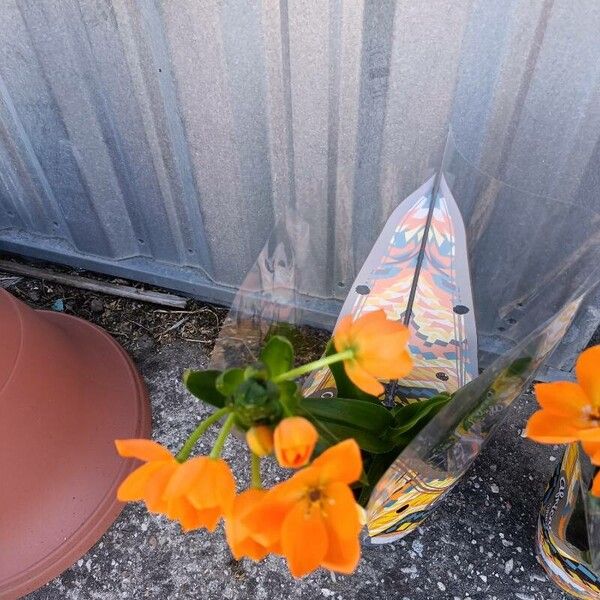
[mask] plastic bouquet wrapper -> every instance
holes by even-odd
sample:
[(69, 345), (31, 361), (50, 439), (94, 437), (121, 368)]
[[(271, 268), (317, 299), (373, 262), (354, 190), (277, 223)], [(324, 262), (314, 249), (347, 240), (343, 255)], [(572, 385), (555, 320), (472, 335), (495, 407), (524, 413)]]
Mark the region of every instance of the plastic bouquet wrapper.
[[(408, 346), (415, 365), (406, 379), (387, 382), (380, 401), (393, 412), (403, 409), (410, 427), (411, 407), (431, 403), (426, 426), (399, 451), (374, 450), (365, 463), (368, 482), (357, 494), (366, 509), (367, 532), (372, 543), (393, 542), (417, 528), (462, 477), (505, 416), (507, 408), (525, 390), (566, 333), (584, 299), (599, 279), (598, 241), (600, 234), (600, 217), (580, 206), (522, 191), (483, 172), (462, 154), (450, 133), (440, 169), (432, 169), (419, 188), (398, 203), (362, 265), (337, 317), (337, 323), (348, 314), (356, 318), (382, 308), (390, 319), (404, 323), (411, 333)], [(311, 327), (328, 324), (324, 309), (332, 298), (314, 296), (313, 268), (321, 259), (312, 252), (310, 219), (299, 212), (289, 211), (281, 218), (239, 290), (214, 351), (211, 366), (219, 369), (253, 362), (268, 337), (283, 330), (298, 350), (311, 342)], [(325, 403), (338, 393), (332, 372), (326, 367), (309, 375), (303, 383), (303, 395)], [(569, 223), (586, 223), (587, 235), (572, 239)], [(538, 219), (540, 211), (550, 212), (557, 227), (550, 229)], [(451, 396), (449, 401), (435, 405), (439, 396)], [(547, 530), (556, 532), (561, 528), (552, 521)], [(416, 420), (428, 411), (414, 411)], [(478, 259), (483, 256), (495, 256), (494, 261)]]
[[(568, 331), (585, 297), (599, 280), (599, 216), (575, 204), (527, 193), (487, 175), (465, 157), (450, 134), (440, 169), (429, 172), (416, 190), (398, 202), (368, 254), (343, 302), (335, 303), (343, 293), (318, 293), (344, 287), (344, 282), (324, 284), (323, 274), (340, 271), (323, 264), (313, 250), (314, 221), (309, 211), (285, 211), (241, 285), (214, 348), (208, 369), (186, 369), (182, 382), (191, 394), (215, 410), (197, 424), (177, 453), (147, 439), (115, 440), (119, 455), (144, 462), (123, 481), (116, 493), (120, 501), (144, 501), (149, 510), (179, 522), (184, 533), (203, 527), (212, 533), (222, 519), (232, 556), (260, 561), (269, 554), (284, 556), (293, 577), (302, 577), (321, 567), (344, 574), (354, 573), (360, 559), (360, 535), (365, 524), (371, 543), (390, 543), (417, 529), (465, 473), (517, 397), (525, 390)], [(541, 426), (531, 429), (532, 415), (527, 436), (548, 443), (591, 440), (597, 445), (591, 460), (600, 466), (600, 412), (598, 363), (600, 346), (581, 354), (575, 369), (583, 384), (544, 384), (560, 391), (541, 402)], [(583, 571), (590, 577), (575, 581), (587, 593), (595, 584), (594, 551), (567, 553), (562, 527), (550, 518), (541, 535), (553, 558), (557, 583), (574, 580)], [(245, 434), (250, 486), (238, 493), (238, 480), (221, 452), (234, 430)], [(262, 484), (261, 459), (273, 455), (290, 477), (266, 488)], [(346, 272), (359, 244), (349, 237), (331, 242)], [(224, 419), (209, 455), (193, 452), (200, 438)], [(546, 434), (566, 412), (575, 420), (566, 427), (568, 435)], [(583, 396), (563, 402), (565, 386)], [(576, 239), (568, 234), (575, 225), (589, 229)], [(586, 542), (581, 535), (579, 548), (592, 548), (598, 538)], [(322, 330), (330, 316), (334, 321), (331, 334)]]
[(555, 584), (577, 598), (592, 599), (600, 597), (600, 498), (591, 494), (589, 490), (594, 473), (594, 467), (580, 445), (575, 443), (568, 446), (561, 462), (557, 467), (544, 496), (537, 526), (536, 549), (538, 560)]

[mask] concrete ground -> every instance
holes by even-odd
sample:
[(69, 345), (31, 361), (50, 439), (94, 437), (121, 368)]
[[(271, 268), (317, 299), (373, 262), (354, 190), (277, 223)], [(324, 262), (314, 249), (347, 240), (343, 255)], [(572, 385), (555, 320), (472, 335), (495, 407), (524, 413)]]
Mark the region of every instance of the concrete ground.
[[(506, 420), (468, 474), (420, 530), (394, 545), (365, 546), (359, 569), (352, 577), (336, 576), (322, 570), (300, 581), (293, 580), (280, 559), (272, 556), (260, 565), (246, 560), (238, 562), (231, 558), (221, 530), (212, 535), (200, 530), (183, 536), (176, 525), (147, 513), (140, 505), (129, 505), (101, 540), (70, 569), (41, 589), (27, 596), (28, 600), (192, 599), (291, 599), (374, 600), (478, 599), (555, 600), (567, 598), (550, 583), (533, 555), (533, 541), (540, 500), (549, 477), (561, 455), (560, 447), (541, 447), (519, 436), (525, 420), (536, 404), (529, 393), (514, 403)], [(179, 380), (185, 366), (205, 367), (208, 357), (201, 343), (171, 342), (166, 345), (136, 349), (135, 358), (147, 382), (152, 402), (154, 439), (177, 450), (196, 418), (209, 412), (185, 392)], [(244, 471), (246, 456), (241, 441), (232, 439), (225, 450), (225, 458)], [(211, 436), (201, 450), (208, 451)]]

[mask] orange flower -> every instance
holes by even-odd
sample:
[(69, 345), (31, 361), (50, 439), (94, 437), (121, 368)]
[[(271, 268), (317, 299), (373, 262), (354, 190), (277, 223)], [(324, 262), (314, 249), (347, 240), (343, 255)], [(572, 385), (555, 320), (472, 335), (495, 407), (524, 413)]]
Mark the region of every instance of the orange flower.
[(526, 436), (538, 442), (552, 444), (569, 443), (579, 441), (584, 442), (584, 449), (592, 455), (597, 454), (597, 460), (600, 465), (600, 346), (595, 346), (584, 351), (577, 360), (575, 369), (577, 382), (558, 382), (535, 385), (535, 394), (541, 408), (530, 417), (526, 430)]
[(283, 419), (276, 428), (274, 434), (274, 443), (275, 453), (280, 466), (287, 468), (298, 468), (307, 464), (311, 456), (318, 438), (318, 433), (314, 426), (305, 418), (296, 416)]
[(299, 471), (288, 480), (269, 490), (264, 497), (247, 515), (243, 520), (253, 539), (263, 546), (271, 548), (280, 544), (281, 553), (286, 557), (290, 571), (296, 577), (302, 577), (320, 566), (348, 575), (356, 569), (360, 556), (359, 533), (361, 529), (359, 509), (349, 486), (361, 476), (362, 464), (359, 447), (353, 439), (348, 439), (328, 449), (309, 466)]
[(249, 513), (262, 501), (267, 493), (265, 490), (252, 488), (243, 492), (235, 498), (232, 510), (230, 514), (225, 520), (225, 528), (226, 538), (235, 559), (238, 560), (245, 556), (257, 561), (261, 560), (270, 552), (276, 549), (264, 546), (251, 537), (251, 532), (245, 524), (244, 520)]
[(182, 464), (170, 480), (164, 492), (164, 497), (168, 502), (167, 517), (180, 520), (183, 530), (187, 531), (201, 527), (213, 532), (222, 517), (230, 513), (234, 502), (236, 490), (235, 480), (227, 463), (221, 458), (216, 459), (205, 456), (200, 456), (188, 460)]
[(117, 491), (117, 498), (121, 501), (144, 501), (149, 511), (156, 513), (165, 513), (168, 504), (163, 500), (164, 491), (170, 479), (180, 465), (168, 450), (156, 442), (146, 439), (130, 439), (128, 440), (116, 440), (115, 444), (118, 452), (122, 457), (135, 458), (144, 461), (145, 464), (133, 471), (121, 484)]
[(235, 495), (235, 482), (228, 466), (222, 459), (212, 459), (204, 456), (191, 459), (180, 464), (169, 451), (158, 443), (145, 439), (115, 440), (118, 453), (124, 457), (133, 457), (146, 462), (130, 474), (121, 484), (116, 494), (120, 501), (144, 501), (149, 511), (166, 514), (170, 518), (179, 521), (183, 530), (187, 531), (201, 527), (213, 530), (221, 517), (231, 509)]
[(352, 315), (347, 315), (341, 320), (334, 333), (333, 340), (336, 351), (354, 350), (354, 357), (343, 362), (348, 376), (355, 385), (367, 393), (377, 396), (383, 394), (384, 388), (378, 379), (398, 379), (408, 374), (412, 368), (412, 360), (407, 348), (409, 332), (405, 325), (387, 318), (384, 310), (376, 310), (365, 315), (354, 321)]
[(595, 477), (592, 484), (591, 493), (595, 496), (596, 496), (600, 497), (600, 473), (597, 473)]
[(246, 436), (247, 445), (256, 456), (263, 457), (272, 453), (274, 445), (273, 430), (268, 426), (262, 425), (252, 427), (247, 431)]

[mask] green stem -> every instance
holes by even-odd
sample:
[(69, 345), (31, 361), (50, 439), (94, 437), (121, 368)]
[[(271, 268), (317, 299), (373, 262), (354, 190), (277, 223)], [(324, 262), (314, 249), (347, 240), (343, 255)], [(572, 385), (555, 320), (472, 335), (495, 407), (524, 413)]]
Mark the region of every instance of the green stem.
[(273, 380), (276, 383), (284, 381), (292, 380), (302, 375), (331, 364), (353, 358), (355, 353), (353, 349), (348, 349), (341, 352), (325, 357), (290, 370), (275, 377)]
[(208, 429), (211, 426), (231, 411), (230, 407), (225, 407), (218, 410), (200, 423), (190, 435), (176, 456), (176, 460), (179, 462), (185, 462), (199, 439)]
[(226, 440), (234, 425), (235, 421), (235, 414), (230, 413), (227, 418), (219, 434), (211, 451), (209, 456), (214, 459), (219, 458), (223, 449)]
[(251, 488), (262, 490), (262, 484), (260, 470), (260, 457), (253, 453), (251, 453), (251, 459), (250, 457), (251, 465)]

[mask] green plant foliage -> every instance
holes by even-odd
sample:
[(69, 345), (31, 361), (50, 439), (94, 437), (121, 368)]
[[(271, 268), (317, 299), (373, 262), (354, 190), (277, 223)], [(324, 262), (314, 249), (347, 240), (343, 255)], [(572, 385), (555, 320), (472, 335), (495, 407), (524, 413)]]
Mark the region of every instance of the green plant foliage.
[(302, 400), (302, 398), (297, 383), (293, 381), (283, 381), (276, 384), (279, 390), (279, 400), (282, 405), (283, 413), (285, 414), (299, 414), (299, 406)]
[(226, 397), (220, 393), (216, 386), (216, 380), (221, 375), (221, 371), (215, 370), (210, 370), (196, 371), (189, 369), (184, 372), (183, 378), (183, 382), (188, 391), (197, 398), (209, 404), (218, 408), (224, 408), (226, 401)]
[[(320, 438), (315, 451), (316, 456), (328, 447), (349, 438), (355, 439), (363, 453), (364, 471), (355, 491), (362, 504), (366, 503), (376, 483), (400, 453), (418, 433), (453, 397), (447, 393), (441, 393), (429, 399), (389, 409), (376, 397), (362, 391), (348, 378), (342, 361), (330, 365), (339, 397), (327, 398), (303, 398), (297, 382), (285, 380), (285, 375), (294, 369), (294, 352), (291, 342), (280, 335), (271, 335), (260, 354), (258, 363), (241, 368), (234, 368), (223, 371), (185, 371), (184, 382), (188, 390), (197, 397), (217, 407), (229, 406), (234, 410), (236, 424), (243, 430), (258, 424), (276, 425), (285, 416), (299, 415), (308, 418), (317, 428)], [(510, 366), (514, 372), (527, 368), (526, 358)], [(329, 342), (326, 351), (326, 357), (336, 354), (333, 343)]]
[(392, 409), (392, 413), (395, 425), (389, 429), (387, 434), (395, 445), (402, 446), (415, 437), (418, 432), (436, 415), (439, 410), (448, 403), (451, 398), (450, 394), (443, 392), (429, 399), (416, 402), (403, 406)]
[(381, 403), (375, 404), (369, 401), (340, 398), (321, 399), (317, 398), (303, 398), (300, 404), (301, 413), (314, 423), (322, 437), (331, 445), (348, 438), (354, 438), (362, 449), (367, 452), (378, 453), (387, 452), (393, 448), (393, 443), (386, 433), (395, 422), (391, 414)]
[(302, 400), (301, 406), (308, 411), (313, 418), (330, 422), (334, 422), (374, 432), (383, 435), (395, 422), (391, 413), (380, 403), (374, 403), (367, 401), (335, 397), (326, 399), (318, 398), (306, 398)]
[(236, 388), (232, 396), (232, 404), (238, 423), (244, 430), (258, 424), (275, 424), (283, 417), (282, 404), (278, 401), (280, 397), (279, 387), (271, 381), (263, 381), (256, 379), (246, 379)]
[(506, 376), (519, 376), (523, 374), (529, 367), (532, 361), (532, 357), (527, 356), (514, 360), (506, 370)]
[(336, 444), (343, 440), (351, 438), (355, 439), (361, 450), (374, 454), (386, 453), (393, 449), (394, 445), (390, 440), (382, 437), (374, 432), (343, 424), (336, 422), (332, 422), (321, 419), (317, 420), (307, 416), (314, 424), (322, 438), (327, 442), (328, 446)]
[(240, 385), (245, 379), (244, 369), (238, 368), (231, 368), (221, 373), (216, 379), (215, 384), (218, 391), (223, 395), (227, 397), (232, 396)]
[(268, 371), (269, 377), (275, 377), (292, 369), (294, 360), (294, 351), (292, 345), (288, 339), (278, 335), (274, 335), (268, 341), (261, 351), (260, 356), (260, 361), (264, 364)]

